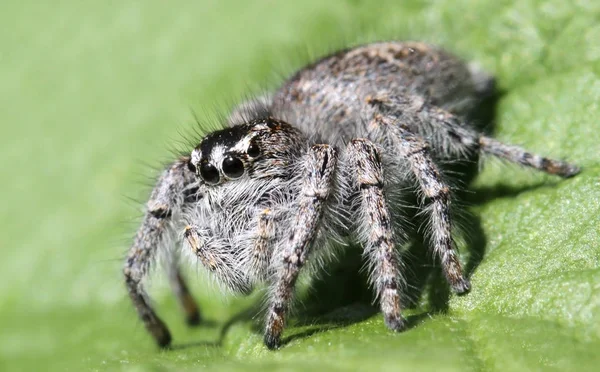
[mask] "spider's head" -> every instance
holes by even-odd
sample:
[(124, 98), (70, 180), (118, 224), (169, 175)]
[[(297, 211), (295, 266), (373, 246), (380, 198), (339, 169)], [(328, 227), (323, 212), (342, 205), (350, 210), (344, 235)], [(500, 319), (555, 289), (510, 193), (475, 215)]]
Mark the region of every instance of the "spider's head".
[(213, 132), (204, 137), (198, 146), (192, 151), (189, 166), (204, 183), (214, 185), (244, 177), (249, 177), (255, 179), (285, 176), (289, 171), (289, 167), (303, 147), (302, 135), (290, 125), (284, 122), (269, 117), (262, 119), (257, 119), (249, 122)]

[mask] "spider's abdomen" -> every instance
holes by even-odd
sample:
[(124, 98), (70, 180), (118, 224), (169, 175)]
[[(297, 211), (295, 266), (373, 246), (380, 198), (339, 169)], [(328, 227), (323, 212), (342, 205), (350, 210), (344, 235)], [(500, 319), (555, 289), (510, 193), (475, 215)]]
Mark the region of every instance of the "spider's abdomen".
[(326, 57), (299, 71), (280, 88), (273, 100), (273, 112), (279, 117), (295, 125), (307, 133), (317, 132), (330, 142), (347, 141), (352, 138), (366, 136), (365, 124), (369, 121), (367, 105), (369, 99), (384, 92), (398, 97), (422, 97), (432, 104), (447, 109), (455, 114), (466, 115), (474, 108), (480, 97), (488, 93), (493, 87), (493, 80), (487, 75), (454, 56), (436, 47), (421, 43), (411, 42), (387, 42), (371, 44), (342, 51)]

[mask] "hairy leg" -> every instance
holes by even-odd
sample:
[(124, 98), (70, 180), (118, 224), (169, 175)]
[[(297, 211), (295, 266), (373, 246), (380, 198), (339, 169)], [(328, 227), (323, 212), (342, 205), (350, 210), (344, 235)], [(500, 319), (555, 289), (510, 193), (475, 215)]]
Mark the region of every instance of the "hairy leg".
[(496, 156), (510, 162), (519, 164), (562, 177), (571, 177), (580, 172), (580, 168), (574, 165), (563, 161), (547, 158), (530, 152), (518, 146), (503, 143), (495, 139), (479, 133), (470, 127), (459, 117), (443, 109), (429, 104), (421, 97), (404, 97), (382, 94), (371, 99), (369, 103), (378, 107), (380, 111), (396, 119), (400, 126), (413, 133), (419, 134), (433, 144), (438, 154), (445, 158), (468, 157), (470, 153), (478, 151)]
[(286, 316), (292, 297), (299, 271), (304, 264), (311, 244), (316, 236), (319, 228), (325, 203), (329, 195), (337, 157), (336, 151), (327, 145), (314, 145), (310, 151), (303, 166), (306, 171), (297, 201), (297, 211), (291, 225), (291, 230), (283, 239), (280, 251), (273, 258), (272, 266), (275, 274), (271, 290), (271, 296), (267, 314), (264, 342), (268, 348), (273, 349), (279, 347)]
[(184, 195), (186, 189), (193, 180), (193, 176), (187, 167), (187, 159), (183, 158), (172, 164), (168, 169), (163, 172), (156, 185), (147, 204), (147, 210), (142, 223), (138, 230), (128, 254), (123, 270), (127, 290), (140, 318), (147, 329), (161, 348), (169, 345), (171, 341), (171, 335), (166, 326), (151, 307), (142, 283), (155, 259), (157, 251), (164, 242), (165, 237), (168, 233), (171, 216), (179, 210), (183, 201), (181, 195)]
[(253, 243), (251, 248), (244, 259), (245, 263), (244, 266), (249, 267), (252, 274), (258, 281), (263, 281), (268, 279), (270, 273), (269, 268), (272, 254), (276, 237), (275, 224), (276, 223), (275, 212), (268, 207), (258, 213), (256, 229), (253, 233)]
[(452, 236), (452, 226), (450, 204), (450, 189), (443, 179), (440, 171), (432, 158), (427, 142), (419, 136), (410, 132), (397, 123), (396, 118), (376, 114), (373, 125), (385, 133), (393, 152), (407, 161), (418, 182), (423, 204), (429, 203), (427, 210), (429, 215), (431, 227), (429, 232), (433, 247), (434, 254), (439, 257), (444, 275), (454, 291), (461, 294), (470, 290), (470, 282), (464, 277)]
[(246, 294), (251, 291), (250, 281), (245, 271), (240, 263), (238, 255), (235, 249), (231, 246), (227, 240), (214, 236), (211, 231), (205, 228), (200, 228), (196, 226), (186, 226), (184, 233), (184, 246), (191, 250), (194, 255), (198, 257), (202, 264), (211, 272), (219, 278), (221, 282), (226, 284), (228, 288), (240, 293)]
[(577, 175), (581, 170), (578, 166), (562, 161), (543, 157), (539, 155), (531, 153), (518, 146), (503, 143), (493, 138), (483, 136), (479, 136), (479, 142), (480, 150), (484, 152), (509, 161), (543, 171), (550, 174), (554, 174), (564, 178), (568, 178)]
[(347, 166), (349, 171), (354, 174), (355, 179), (354, 184), (359, 191), (361, 200), (358, 220), (360, 241), (364, 246), (364, 254), (371, 269), (371, 279), (377, 294), (387, 327), (393, 330), (400, 331), (405, 327), (405, 322), (401, 314), (401, 308), (399, 290), (404, 285), (399, 270), (400, 261), (396, 245), (392, 224), (383, 189), (384, 185), (383, 170), (382, 165), (378, 151), (373, 143), (365, 139), (355, 139), (348, 145), (346, 154), (348, 162)]

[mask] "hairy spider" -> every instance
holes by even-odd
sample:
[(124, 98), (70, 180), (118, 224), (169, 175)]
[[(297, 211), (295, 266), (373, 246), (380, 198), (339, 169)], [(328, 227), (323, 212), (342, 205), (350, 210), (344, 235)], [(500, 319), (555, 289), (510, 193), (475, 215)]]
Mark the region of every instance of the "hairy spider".
[[(417, 208), (428, 218), (428, 241), (451, 288), (459, 295), (470, 290), (470, 283), (463, 273), (453, 241), (451, 213), (451, 191), (442, 174), (441, 163), (472, 158), (484, 153), (563, 177), (570, 177), (580, 172), (577, 166), (535, 155), (517, 146), (502, 143), (475, 130), (466, 119), (479, 103), (494, 90), (494, 79), (479, 69), (434, 46), (411, 42), (380, 42), (344, 50), (328, 56), (298, 71), (272, 96), (243, 105), (231, 114), (227, 128), (207, 134), (188, 156), (182, 156), (162, 173), (148, 201), (146, 213), (126, 260), (124, 272), (127, 289), (140, 318), (157, 343), (164, 348), (172, 341), (169, 331), (150, 305), (142, 284), (158, 251), (179, 252), (170, 246), (181, 247), (231, 289), (247, 294), (257, 283), (268, 283), (269, 293), (264, 342), (271, 349), (279, 346), (298, 275), (314, 250), (311, 264), (337, 240), (361, 245), (385, 322), (389, 329), (400, 332), (405, 326), (400, 298), (405, 284), (398, 249), (407, 240), (406, 224), (397, 223), (403, 219), (402, 194), (412, 192), (419, 196)], [(170, 281), (191, 325), (200, 322), (200, 312), (180, 274), (177, 259), (168, 266)]]

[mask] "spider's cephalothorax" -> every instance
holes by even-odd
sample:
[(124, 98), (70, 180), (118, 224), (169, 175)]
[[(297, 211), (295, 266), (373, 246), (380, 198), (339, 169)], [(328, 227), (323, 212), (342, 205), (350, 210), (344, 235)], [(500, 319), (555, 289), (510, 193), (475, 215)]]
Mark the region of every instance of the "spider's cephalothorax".
[(185, 242), (188, 246), (187, 252), (196, 256), (232, 290), (246, 292), (253, 284), (267, 279), (275, 236), (290, 223), (289, 214), (296, 206), (297, 194), (300, 190), (298, 172), (307, 160), (308, 141), (298, 130), (286, 123), (267, 116), (215, 132), (205, 137), (192, 153), (187, 166), (197, 174), (199, 185), (195, 202), (182, 206), (182, 218), (180, 222), (185, 224)]
[[(171, 342), (170, 332), (149, 304), (141, 284), (159, 250), (169, 251), (171, 244), (200, 261), (221, 282), (235, 291), (248, 292), (255, 283), (266, 282), (270, 289), (264, 341), (269, 348), (278, 347), (299, 272), (314, 252), (326, 250), (329, 241), (343, 239), (362, 246), (386, 325), (394, 331), (405, 328), (400, 299), (404, 283), (398, 249), (406, 239), (405, 226), (396, 222), (403, 218), (398, 195), (415, 190), (428, 221), (428, 241), (452, 290), (460, 294), (470, 290), (469, 281), (465, 278), (453, 242), (450, 204), (451, 192), (442, 174), (440, 163), (470, 158), (480, 152), (566, 178), (579, 173), (577, 166), (532, 154), (517, 146), (504, 144), (480, 133), (466, 121), (481, 99), (493, 92), (493, 79), (478, 69), (435, 47), (419, 43), (386, 42), (365, 45), (330, 55), (299, 71), (272, 96), (241, 106), (230, 115), (228, 128), (208, 134), (190, 154), (174, 162), (160, 177), (147, 205), (147, 211), (126, 261), (124, 272), (129, 295), (146, 327), (161, 347)], [(182, 278), (175, 260), (169, 260), (169, 278), (191, 325), (200, 321), (200, 313)]]

